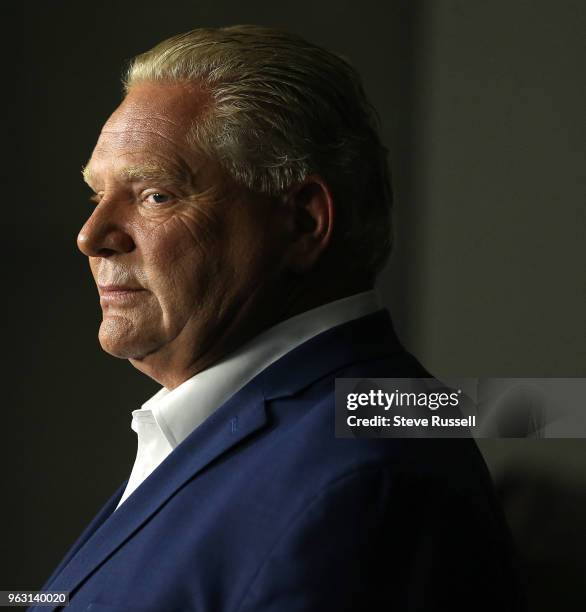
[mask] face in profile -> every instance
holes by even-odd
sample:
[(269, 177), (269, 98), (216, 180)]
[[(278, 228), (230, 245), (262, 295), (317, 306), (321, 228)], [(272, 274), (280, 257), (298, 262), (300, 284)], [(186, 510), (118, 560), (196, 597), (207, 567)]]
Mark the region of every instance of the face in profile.
[(83, 175), (94, 193), (95, 208), (78, 235), (78, 246), (89, 258), (91, 270), (98, 287), (103, 318), (98, 338), (104, 350), (116, 356), (144, 362), (156, 354), (165, 359), (185, 362), (197, 357), (219, 341), (269, 290), (269, 286), (279, 274), (282, 256), (281, 224), (273, 202), (233, 186), (213, 160), (206, 159), (189, 144), (186, 134), (205, 106), (201, 94), (180, 84), (143, 82), (133, 86), (125, 99), (105, 124)]

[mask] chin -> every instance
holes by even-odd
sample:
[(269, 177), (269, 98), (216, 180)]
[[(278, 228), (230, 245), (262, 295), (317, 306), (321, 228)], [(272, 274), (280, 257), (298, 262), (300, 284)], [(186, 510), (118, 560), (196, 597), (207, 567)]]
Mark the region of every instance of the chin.
[(126, 319), (121, 317), (110, 317), (103, 320), (100, 327), (98, 338), (101, 346), (104, 351), (117, 358), (138, 360), (142, 359), (155, 350), (154, 344), (142, 330), (138, 331), (132, 323)]

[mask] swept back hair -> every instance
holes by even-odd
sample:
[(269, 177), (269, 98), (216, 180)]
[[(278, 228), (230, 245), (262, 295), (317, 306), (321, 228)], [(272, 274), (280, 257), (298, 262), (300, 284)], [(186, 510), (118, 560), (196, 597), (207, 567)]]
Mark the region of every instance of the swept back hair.
[(210, 95), (210, 108), (195, 120), (188, 136), (194, 146), (219, 163), (235, 181), (254, 192), (276, 197), (282, 196), (311, 174), (318, 174), (326, 181), (333, 195), (336, 213), (332, 242), (336, 247), (347, 272), (355, 271), (373, 280), (384, 264), (391, 250), (391, 227), (390, 214), (392, 199), (386, 149), (381, 143), (377, 115), (365, 95), (359, 75), (351, 65), (342, 58), (293, 34), (260, 26), (234, 26), (223, 28), (200, 28), (168, 39), (132, 60), (124, 79), (126, 92), (139, 81), (191, 82)]

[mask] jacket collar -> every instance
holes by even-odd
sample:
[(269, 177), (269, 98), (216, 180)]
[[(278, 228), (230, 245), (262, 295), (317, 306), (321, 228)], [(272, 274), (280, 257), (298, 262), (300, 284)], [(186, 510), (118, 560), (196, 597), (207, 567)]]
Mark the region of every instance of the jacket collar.
[(270, 366), (260, 374), (266, 400), (293, 395), (317, 380), (349, 364), (378, 358), (404, 350), (395, 333), (389, 312), (384, 308), (369, 315), (330, 329), (304, 343)]

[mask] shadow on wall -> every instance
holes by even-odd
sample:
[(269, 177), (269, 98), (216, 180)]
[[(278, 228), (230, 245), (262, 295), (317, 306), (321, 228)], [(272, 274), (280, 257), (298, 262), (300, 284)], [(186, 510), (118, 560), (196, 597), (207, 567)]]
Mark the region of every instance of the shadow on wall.
[(517, 545), (521, 568), (526, 585), (528, 608), (531, 612), (550, 612), (557, 609), (566, 612), (580, 612), (586, 609), (586, 590), (584, 586), (584, 574), (586, 543), (586, 531), (584, 524), (586, 513), (586, 470), (583, 463), (586, 453), (586, 440), (558, 439), (533, 440), (519, 439), (515, 440), (482, 440), (479, 444), (491, 468), (496, 487)]

